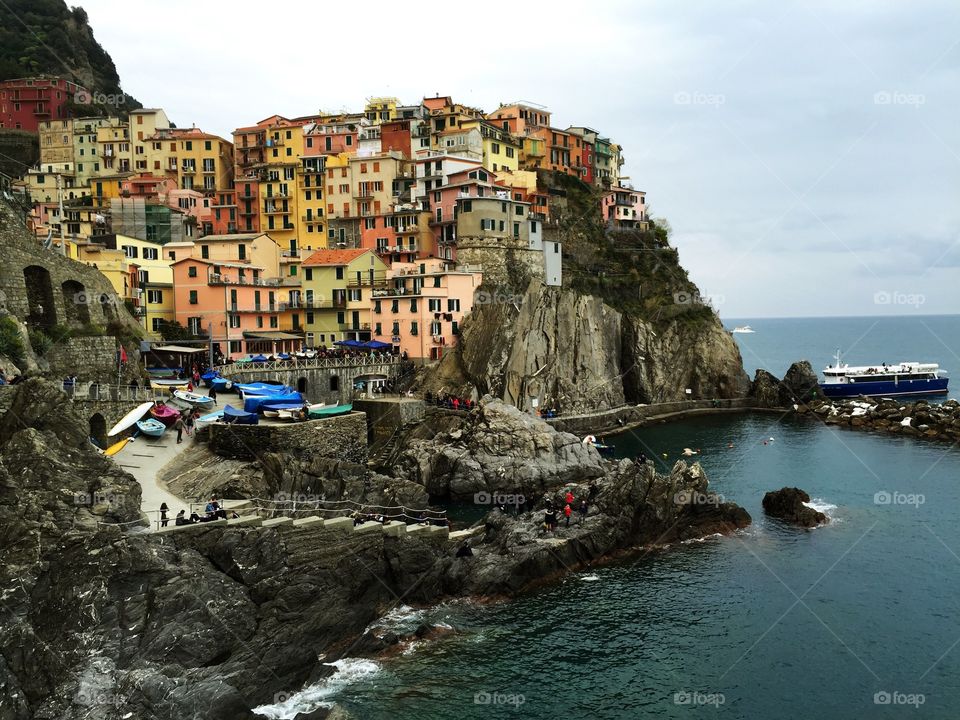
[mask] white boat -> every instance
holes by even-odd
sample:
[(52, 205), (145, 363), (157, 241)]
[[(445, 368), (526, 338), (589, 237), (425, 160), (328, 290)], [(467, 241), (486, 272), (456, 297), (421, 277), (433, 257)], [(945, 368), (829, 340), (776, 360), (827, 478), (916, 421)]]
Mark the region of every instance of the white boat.
[(130, 428), (148, 412), (155, 404), (151, 401), (140, 404), (121, 419), (107, 434), (108, 437), (112, 437)]
[(735, 327), (732, 331), (734, 333), (745, 334), (756, 333), (748, 324), (743, 326), (739, 326)]
[(173, 393), (174, 397), (193, 406), (204, 407), (208, 407), (213, 405), (213, 400), (207, 396), (179, 390)]
[(948, 392), (949, 377), (947, 372), (934, 363), (902, 362), (892, 365), (885, 364), (862, 366), (851, 366), (843, 364), (839, 349), (835, 357), (835, 364), (826, 367), (823, 372), (825, 378), (819, 385), (824, 395), (829, 398), (839, 398), (865, 396), (870, 397), (885, 397), (944, 394)]

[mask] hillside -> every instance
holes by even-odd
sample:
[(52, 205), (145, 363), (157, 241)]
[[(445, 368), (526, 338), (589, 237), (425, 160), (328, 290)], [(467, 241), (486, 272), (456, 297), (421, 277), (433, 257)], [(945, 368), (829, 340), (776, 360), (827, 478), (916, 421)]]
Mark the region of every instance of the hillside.
[[(64, 0), (8, 0), (0, 4), (0, 80), (36, 75), (58, 75), (79, 83), (95, 92), (118, 95), (123, 92), (117, 70), (110, 56), (95, 39), (85, 11), (81, 7), (69, 8)], [(140, 103), (127, 95), (125, 104), (120, 110), (140, 107)], [(83, 113), (88, 114), (97, 106), (83, 105)]]

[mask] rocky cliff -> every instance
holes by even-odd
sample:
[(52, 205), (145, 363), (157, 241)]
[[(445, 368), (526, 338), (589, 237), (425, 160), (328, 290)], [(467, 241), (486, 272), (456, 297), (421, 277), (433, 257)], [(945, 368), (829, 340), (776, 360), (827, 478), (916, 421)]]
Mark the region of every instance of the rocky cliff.
[[(55, 720), (170, 719), (253, 720), (251, 709), (317, 680), (332, 670), (322, 662), (364, 653), (363, 630), (396, 602), (427, 603), (467, 594), (510, 595), (619, 550), (736, 529), (750, 522), (746, 512), (711, 495), (702, 469), (679, 462), (667, 476), (630, 463), (604, 464), (595, 480), (570, 484), (577, 496), (592, 496), (590, 512), (583, 525), (545, 534), (540, 511), (510, 516), (494, 511), (476, 533), (473, 558), (456, 558), (451, 544), (439, 533), (392, 536), (383, 533), (345, 532), (323, 526), (194, 527), (165, 534), (128, 532), (115, 523), (136, 520), (140, 486), (86, 442), (77, 416), (52, 384), (34, 380), (0, 391), (4, 413), (0, 421), (0, 581), (4, 590), (0, 628), (0, 717), (4, 720)], [(478, 423), (464, 443), (471, 448), (494, 448), (494, 434), (527, 421), (494, 404), (487, 415), (503, 413), (497, 424)], [(547, 438), (547, 429), (531, 426), (529, 437)], [(559, 490), (555, 485), (537, 505)]]

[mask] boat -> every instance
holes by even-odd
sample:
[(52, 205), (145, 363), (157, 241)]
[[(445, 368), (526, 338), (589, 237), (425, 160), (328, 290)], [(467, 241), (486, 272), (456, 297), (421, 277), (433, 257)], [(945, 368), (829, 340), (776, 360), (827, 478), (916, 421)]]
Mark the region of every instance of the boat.
[(851, 366), (843, 364), (839, 350), (835, 356), (835, 364), (827, 366), (823, 372), (824, 378), (819, 387), (827, 398), (842, 398), (863, 396), (872, 397), (894, 397), (898, 396), (947, 394), (949, 378), (937, 363), (903, 362), (893, 365), (886, 364), (861, 366)]
[(206, 387), (212, 387), (212, 382), (216, 379), (220, 377), (219, 372), (210, 370), (200, 375), (200, 377)]
[(602, 456), (612, 456), (615, 451), (615, 446), (597, 440), (596, 436), (591, 434), (584, 437), (582, 441), (584, 445), (592, 447), (598, 451)]
[(743, 326), (739, 326), (735, 327), (732, 331), (733, 333), (746, 334), (756, 333), (748, 324)]
[(210, 381), (209, 387), (210, 387), (218, 392), (222, 392), (233, 388), (233, 382), (227, 378), (217, 377)]
[(166, 388), (172, 387), (175, 388), (185, 387), (191, 382), (187, 379), (151, 379), (151, 385), (154, 386)]
[(224, 412), (222, 409), (201, 416), (196, 418), (195, 422), (198, 427), (220, 421), (223, 417)]
[(108, 447), (103, 453), (103, 454), (108, 456), (112, 456), (120, 452), (132, 439), (128, 437), (121, 440)]
[(255, 412), (247, 412), (230, 406), (226, 406), (223, 411), (223, 422), (234, 424), (247, 424), (254, 425), (258, 424), (259, 418)]
[(304, 397), (299, 393), (291, 393), (289, 394), (283, 394), (255, 396), (245, 396), (244, 403), (244, 410), (248, 412), (257, 412), (266, 404), (273, 403), (294, 404), (301, 407), (304, 403)]
[(183, 372), (183, 368), (157, 367), (147, 368), (147, 373), (154, 378), (177, 378)]
[(293, 392), (293, 388), (287, 385), (262, 382), (257, 382), (253, 383), (236, 383), (233, 387), (245, 396), (249, 395), (288, 394)]
[(347, 414), (352, 411), (352, 403), (342, 405), (330, 406), (314, 407), (308, 410), (308, 418), (313, 419), (332, 417)]
[(153, 418), (147, 418), (143, 420), (137, 421), (136, 425), (142, 434), (152, 437), (160, 437), (166, 429), (166, 425), (159, 421)]
[(173, 393), (175, 398), (196, 407), (212, 407), (214, 403), (213, 399), (207, 396), (185, 391), (178, 390)]
[(172, 384), (160, 384), (156, 381), (151, 381), (151, 389), (160, 391), (171, 392), (178, 391), (176, 390), (186, 391), (189, 385), (189, 381), (183, 380), (179, 380)]
[(264, 410), (287, 410), (298, 409), (304, 407), (304, 402), (297, 403), (293, 402), (283, 402), (276, 400), (272, 400), (264, 403), (262, 406)]
[(173, 407), (164, 404), (160, 404), (154, 406), (150, 411), (151, 416), (161, 422), (168, 427), (172, 426), (181, 415), (180, 411)]
[(130, 428), (153, 407), (153, 401), (142, 403), (128, 413), (107, 433), (107, 437), (112, 437)]
[(263, 407), (262, 410), (264, 417), (271, 418), (278, 418), (280, 411), (278, 410), (271, 409), (268, 407)]

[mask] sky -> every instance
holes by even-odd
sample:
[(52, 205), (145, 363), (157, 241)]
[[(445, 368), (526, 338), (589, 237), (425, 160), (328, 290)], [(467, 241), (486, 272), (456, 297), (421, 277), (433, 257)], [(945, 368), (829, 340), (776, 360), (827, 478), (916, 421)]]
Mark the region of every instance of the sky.
[(756, 317), (940, 314), (960, 312), (960, 122), (960, 4), (954, 1), (728, 2), (596, 0), (590, 4), (530, 0), (507, 7), (478, 3), (408, 4), (367, 0), (360, 5), (289, 0), (283, 3), (166, 0), (160, 10), (155, 2), (102, 0), (81, 0), (97, 39), (113, 57), (124, 89), (147, 106), (162, 107), (179, 127), (194, 125), (229, 138), (232, 130), (277, 113), (290, 117), (323, 111), (361, 110), (366, 97), (391, 95), (410, 105), (437, 93), (493, 111), (501, 102), (522, 100), (548, 106), (555, 126), (587, 125), (623, 145), (629, 182), (646, 193), (652, 216), (668, 219), (682, 264), (723, 318)]

